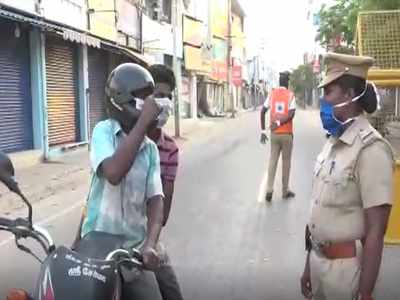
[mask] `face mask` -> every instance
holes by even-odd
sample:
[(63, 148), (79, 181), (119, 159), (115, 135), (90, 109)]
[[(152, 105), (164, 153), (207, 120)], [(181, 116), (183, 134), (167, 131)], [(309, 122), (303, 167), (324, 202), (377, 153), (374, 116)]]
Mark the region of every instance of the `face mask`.
[(173, 108), (173, 104), (171, 100), (169, 98), (165, 97), (166, 98), (155, 98), (155, 100), (158, 105), (161, 109), (161, 113), (159, 115), (157, 119), (157, 128), (162, 128), (167, 122), (172, 112)]
[(324, 129), (332, 136), (337, 137), (341, 135), (345, 130), (346, 126), (354, 120), (354, 118), (350, 118), (343, 122), (336, 118), (334, 112), (334, 108), (339, 107), (343, 107), (357, 101), (362, 97), (363, 97), (367, 89), (367, 84), (363, 92), (349, 101), (335, 105), (333, 105), (328, 102), (323, 98), (321, 99), (320, 114), (322, 124)]
[(382, 106), (381, 105), (381, 99), (380, 94), (375, 84), (376, 83), (371, 82), (370, 83), (372, 86), (376, 95), (377, 99), (377, 111), (381, 110)]
[(334, 113), (334, 106), (329, 103), (324, 99), (321, 99), (320, 106), (320, 116), (323, 127), (329, 134), (336, 137), (341, 135), (343, 131), (343, 126), (340, 122), (336, 120), (333, 115)]
[[(155, 101), (158, 106), (161, 110), (160, 114), (159, 115), (156, 120), (156, 126), (157, 128), (161, 128), (166, 124), (173, 109), (173, 104), (171, 100), (169, 98), (165, 97), (166, 98), (154, 98)], [(144, 102), (144, 100), (137, 98), (135, 98), (136, 104), (136, 109), (140, 111), (142, 110)]]

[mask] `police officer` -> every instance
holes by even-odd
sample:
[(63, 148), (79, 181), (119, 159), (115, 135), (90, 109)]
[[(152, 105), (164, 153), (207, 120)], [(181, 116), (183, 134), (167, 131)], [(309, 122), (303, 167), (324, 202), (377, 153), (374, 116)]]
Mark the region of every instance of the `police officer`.
[(325, 300), (348, 300), (352, 299), (371, 300), (379, 271), (384, 243), (384, 236), (392, 204), (392, 183), (394, 160), (391, 148), (378, 132), (368, 122), (365, 113), (372, 113), (377, 109), (378, 96), (375, 87), (366, 81), (368, 70), (373, 64), (373, 58), (335, 54), (327, 54), (325, 58), (327, 69), (326, 77), (321, 86), (324, 90), (324, 98), (321, 104), (321, 118), (324, 129), (329, 132), (330, 137), (318, 158), (315, 166), (313, 180), (311, 217), (306, 229), (306, 243), (307, 255), (304, 273), (301, 279), (302, 294), (308, 299)]
[(271, 147), (266, 198), (269, 203), (272, 199), (274, 182), (277, 166), (279, 158), (282, 153), (282, 192), (283, 198), (290, 198), (296, 196), (289, 188), (289, 182), (291, 162), (291, 158), (293, 143), (293, 119), (295, 115), (296, 105), (294, 95), (288, 88), (289, 84), (289, 72), (281, 72), (279, 78), (280, 87), (273, 89), (265, 102), (261, 112), (261, 127), (262, 131), (261, 136), (261, 143), (265, 144), (267, 140), (267, 136), (265, 124), (265, 115), (270, 109)]

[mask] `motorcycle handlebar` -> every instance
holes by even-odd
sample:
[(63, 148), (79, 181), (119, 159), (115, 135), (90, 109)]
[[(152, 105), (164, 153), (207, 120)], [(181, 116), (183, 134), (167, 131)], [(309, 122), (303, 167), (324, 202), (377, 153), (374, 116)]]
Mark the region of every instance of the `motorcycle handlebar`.
[(121, 261), (122, 262), (128, 262), (132, 264), (137, 267), (142, 268), (143, 266), (143, 261), (141, 253), (136, 249), (131, 249), (131, 251), (130, 251), (123, 249), (116, 249), (108, 254), (106, 258), (106, 260), (114, 260), (116, 259)]
[(29, 221), (29, 220), (22, 218), (16, 218), (14, 222), (14, 226), (19, 226), (28, 228), (32, 228), (32, 226), (30, 222)]
[(0, 226), (6, 227), (10, 229), (11, 231), (13, 228), (24, 227), (22, 228), (32, 229), (32, 226), (29, 220), (22, 218), (18, 218), (14, 220), (1, 217), (0, 218)]
[(15, 222), (16, 221), (5, 218), (0, 217), (0, 226), (7, 227), (13, 227), (15, 226)]
[(55, 247), (54, 243), (49, 233), (45, 229), (35, 225), (32, 226), (28, 220), (22, 218), (18, 218), (14, 220), (9, 219), (0, 217), (0, 229), (5, 230), (11, 232), (15, 236), (17, 240), (21, 238), (25, 238), (29, 237), (35, 239), (41, 246), (46, 253), (53, 251)]

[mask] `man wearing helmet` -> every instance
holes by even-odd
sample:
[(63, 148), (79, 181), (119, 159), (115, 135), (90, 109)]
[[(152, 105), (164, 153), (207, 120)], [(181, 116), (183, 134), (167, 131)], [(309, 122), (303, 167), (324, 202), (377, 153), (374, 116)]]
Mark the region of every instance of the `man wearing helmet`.
[[(119, 66), (110, 73), (106, 87), (106, 108), (109, 119), (98, 123), (94, 129), (91, 142), (91, 150), (90, 157), (93, 176), (87, 203), (87, 212), (82, 224), (81, 237), (92, 231), (104, 232), (125, 237), (126, 241), (125, 246), (140, 248), (142, 253), (145, 270), (156, 270), (159, 266), (159, 259), (155, 249), (163, 223), (163, 194), (160, 176), (160, 161), (157, 147), (146, 135), (149, 129), (155, 125), (157, 117), (163, 110), (163, 105), (156, 103), (155, 99), (151, 96), (154, 90), (154, 81), (149, 72), (140, 66), (132, 63), (127, 63)], [(132, 282), (124, 284), (123, 291), (123, 299), (155, 299), (160, 300), (161, 298), (153, 272), (143, 271), (139, 277)]]

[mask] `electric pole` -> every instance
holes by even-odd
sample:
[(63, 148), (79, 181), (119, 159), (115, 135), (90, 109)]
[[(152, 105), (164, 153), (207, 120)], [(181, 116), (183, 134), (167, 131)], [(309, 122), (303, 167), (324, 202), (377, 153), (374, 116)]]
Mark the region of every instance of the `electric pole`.
[(180, 114), (181, 92), (181, 65), (177, 55), (178, 47), (178, 40), (177, 36), (178, 24), (179, 11), (178, 6), (178, 0), (172, 0), (172, 11), (171, 16), (172, 20), (173, 40), (173, 68), (176, 79), (175, 99), (174, 104), (175, 133), (175, 137), (180, 137)]
[(234, 99), (232, 91), (232, 0), (228, 0), (228, 21), (227, 26), (228, 30), (227, 43), (227, 86), (228, 92), (227, 90), (228, 101), (230, 102), (231, 108), (231, 117), (234, 118), (235, 116), (235, 106)]

